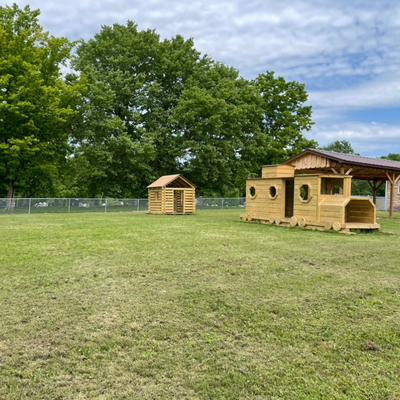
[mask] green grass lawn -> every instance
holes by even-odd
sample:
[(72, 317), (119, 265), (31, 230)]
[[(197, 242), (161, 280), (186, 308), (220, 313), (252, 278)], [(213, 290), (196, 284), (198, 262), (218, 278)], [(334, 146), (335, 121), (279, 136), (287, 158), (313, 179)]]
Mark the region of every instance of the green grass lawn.
[(381, 230), (395, 234), (361, 233), (353, 236), (240, 222), (237, 211), (200, 211), (190, 216), (156, 216), (142, 213), (11, 215), (0, 216), (0, 399), (328, 399), (400, 399), (400, 214), (391, 219), (380, 213)]

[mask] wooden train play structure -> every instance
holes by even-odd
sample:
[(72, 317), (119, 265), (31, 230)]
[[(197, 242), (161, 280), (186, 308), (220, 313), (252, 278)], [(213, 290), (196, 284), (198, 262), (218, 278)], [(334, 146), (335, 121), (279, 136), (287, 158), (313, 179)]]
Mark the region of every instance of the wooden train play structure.
[(285, 163), (278, 165), (267, 165), (262, 168), (262, 177), (247, 180), (246, 189), (246, 213), (240, 217), (245, 221), (258, 221), (265, 224), (273, 224), (285, 226), (298, 226), (305, 228), (324, 230), (333, 230), (348, 234), (351, 229), (379, 229), (380, 225), (376, 223), (376, 206), (368, 197), (351, 197), (351, 183), (352, 177), (348, 174), (333, 171), (320, 173), (295, 175), (295, 166)]
[(149, 196), (148, 195), (149, 202), (148, 206), (150, 214), (176, 214), (180, 215), (193, 214), (195, 211), (195, 185), (183, 176), (179, 174), (163, 176), (148, 186)]

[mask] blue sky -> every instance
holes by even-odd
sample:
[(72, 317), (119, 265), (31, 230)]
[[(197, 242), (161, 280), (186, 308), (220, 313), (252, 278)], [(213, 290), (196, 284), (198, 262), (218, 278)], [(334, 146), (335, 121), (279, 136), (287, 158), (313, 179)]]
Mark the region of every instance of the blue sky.
[[(34, 9), (41, 9), (40, 23), (55, 36), (65, 36), (72, 40), (80, 38), (89, 39), (100, 30), (101, 25), (125, 24), (127, 20), (135, 21), (141, 29), (154, 29), (164, 38), (170, 38), (179, 34), (194, 39), (195, 47), (201, 52), (238, 69), (245, 78), (252, 79), (268, 70), (286, 79), (305, 83), (309, 96), (309, 104), (313, 106), (314, 128), (304, 136), (325, 145), (335, 140), (348, 140), (360, 155), (374, 157), (400, 152), (400, 1), (396, 0), (334, 0), (190, 0), (118, 0), (70, 0), (66, 2), (58, 2), (48, 0), (16, 1), (21, 7), (28, 4)], [(0, 1), (4, 5), (12, 3)]]

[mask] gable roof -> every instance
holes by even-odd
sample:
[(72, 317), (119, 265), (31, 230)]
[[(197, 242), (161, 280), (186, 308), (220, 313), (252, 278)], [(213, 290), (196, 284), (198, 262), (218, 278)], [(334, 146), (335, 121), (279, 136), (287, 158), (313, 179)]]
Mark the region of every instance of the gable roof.
[(366, 166), (387, 169), (396, 170), (400, 170), (400, 162), (396, 161), (374, 158), (333, 152), (329, 151), (313, 149), (307, 149), (302, 152), (286, 161), (282, 164), (290, 164), (290, 161), (302, 156), (303, 154), (310, 153), (323, 156), (336, 161), (340, 163), (352, 164), (356, 164), (362, 166)]
[(344, 167), (349, 169), (347, 173), (356, 179), (387, 180), (387, 173), (400, 173), (400, 162), (396, 161), (386, 160), (339, 153), (322, 150), (311, 149), (307, 149), (281, 164), (293, 165), (296, 172), (311, 173), (324, 173), (337, 171), (338, 167)]
[(149, 188), (156, 188), (165, 187), (174, 182), (176, 188), (193, 188), (197, 187), (182, 175), (178, 174), (174, 174), (176, 175), (169, 175), (163, 176), (161, 177), (151, 184), (146, 187)]

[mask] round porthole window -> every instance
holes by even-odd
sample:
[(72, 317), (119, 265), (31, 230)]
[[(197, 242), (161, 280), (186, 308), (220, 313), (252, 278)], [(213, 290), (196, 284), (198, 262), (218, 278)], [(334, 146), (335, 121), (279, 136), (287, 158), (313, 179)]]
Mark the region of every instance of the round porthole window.
[(271, 200), (275, 200), (277, 198), (278, 194), (278, 190), (276, 186), (275, 185), (271, 185), (269, 188), (268, 195)]
[(255, 199), (257, 195), (257, 191), (256, 187), (252, 186), (249, 189), (249, 195), (251, 199)]
[(313, 196), (312, 189), (311, 185), (307, 184), (303, 184), (299, 189), (299, 197), (300, 201), (305, 202), (309, 202)]

